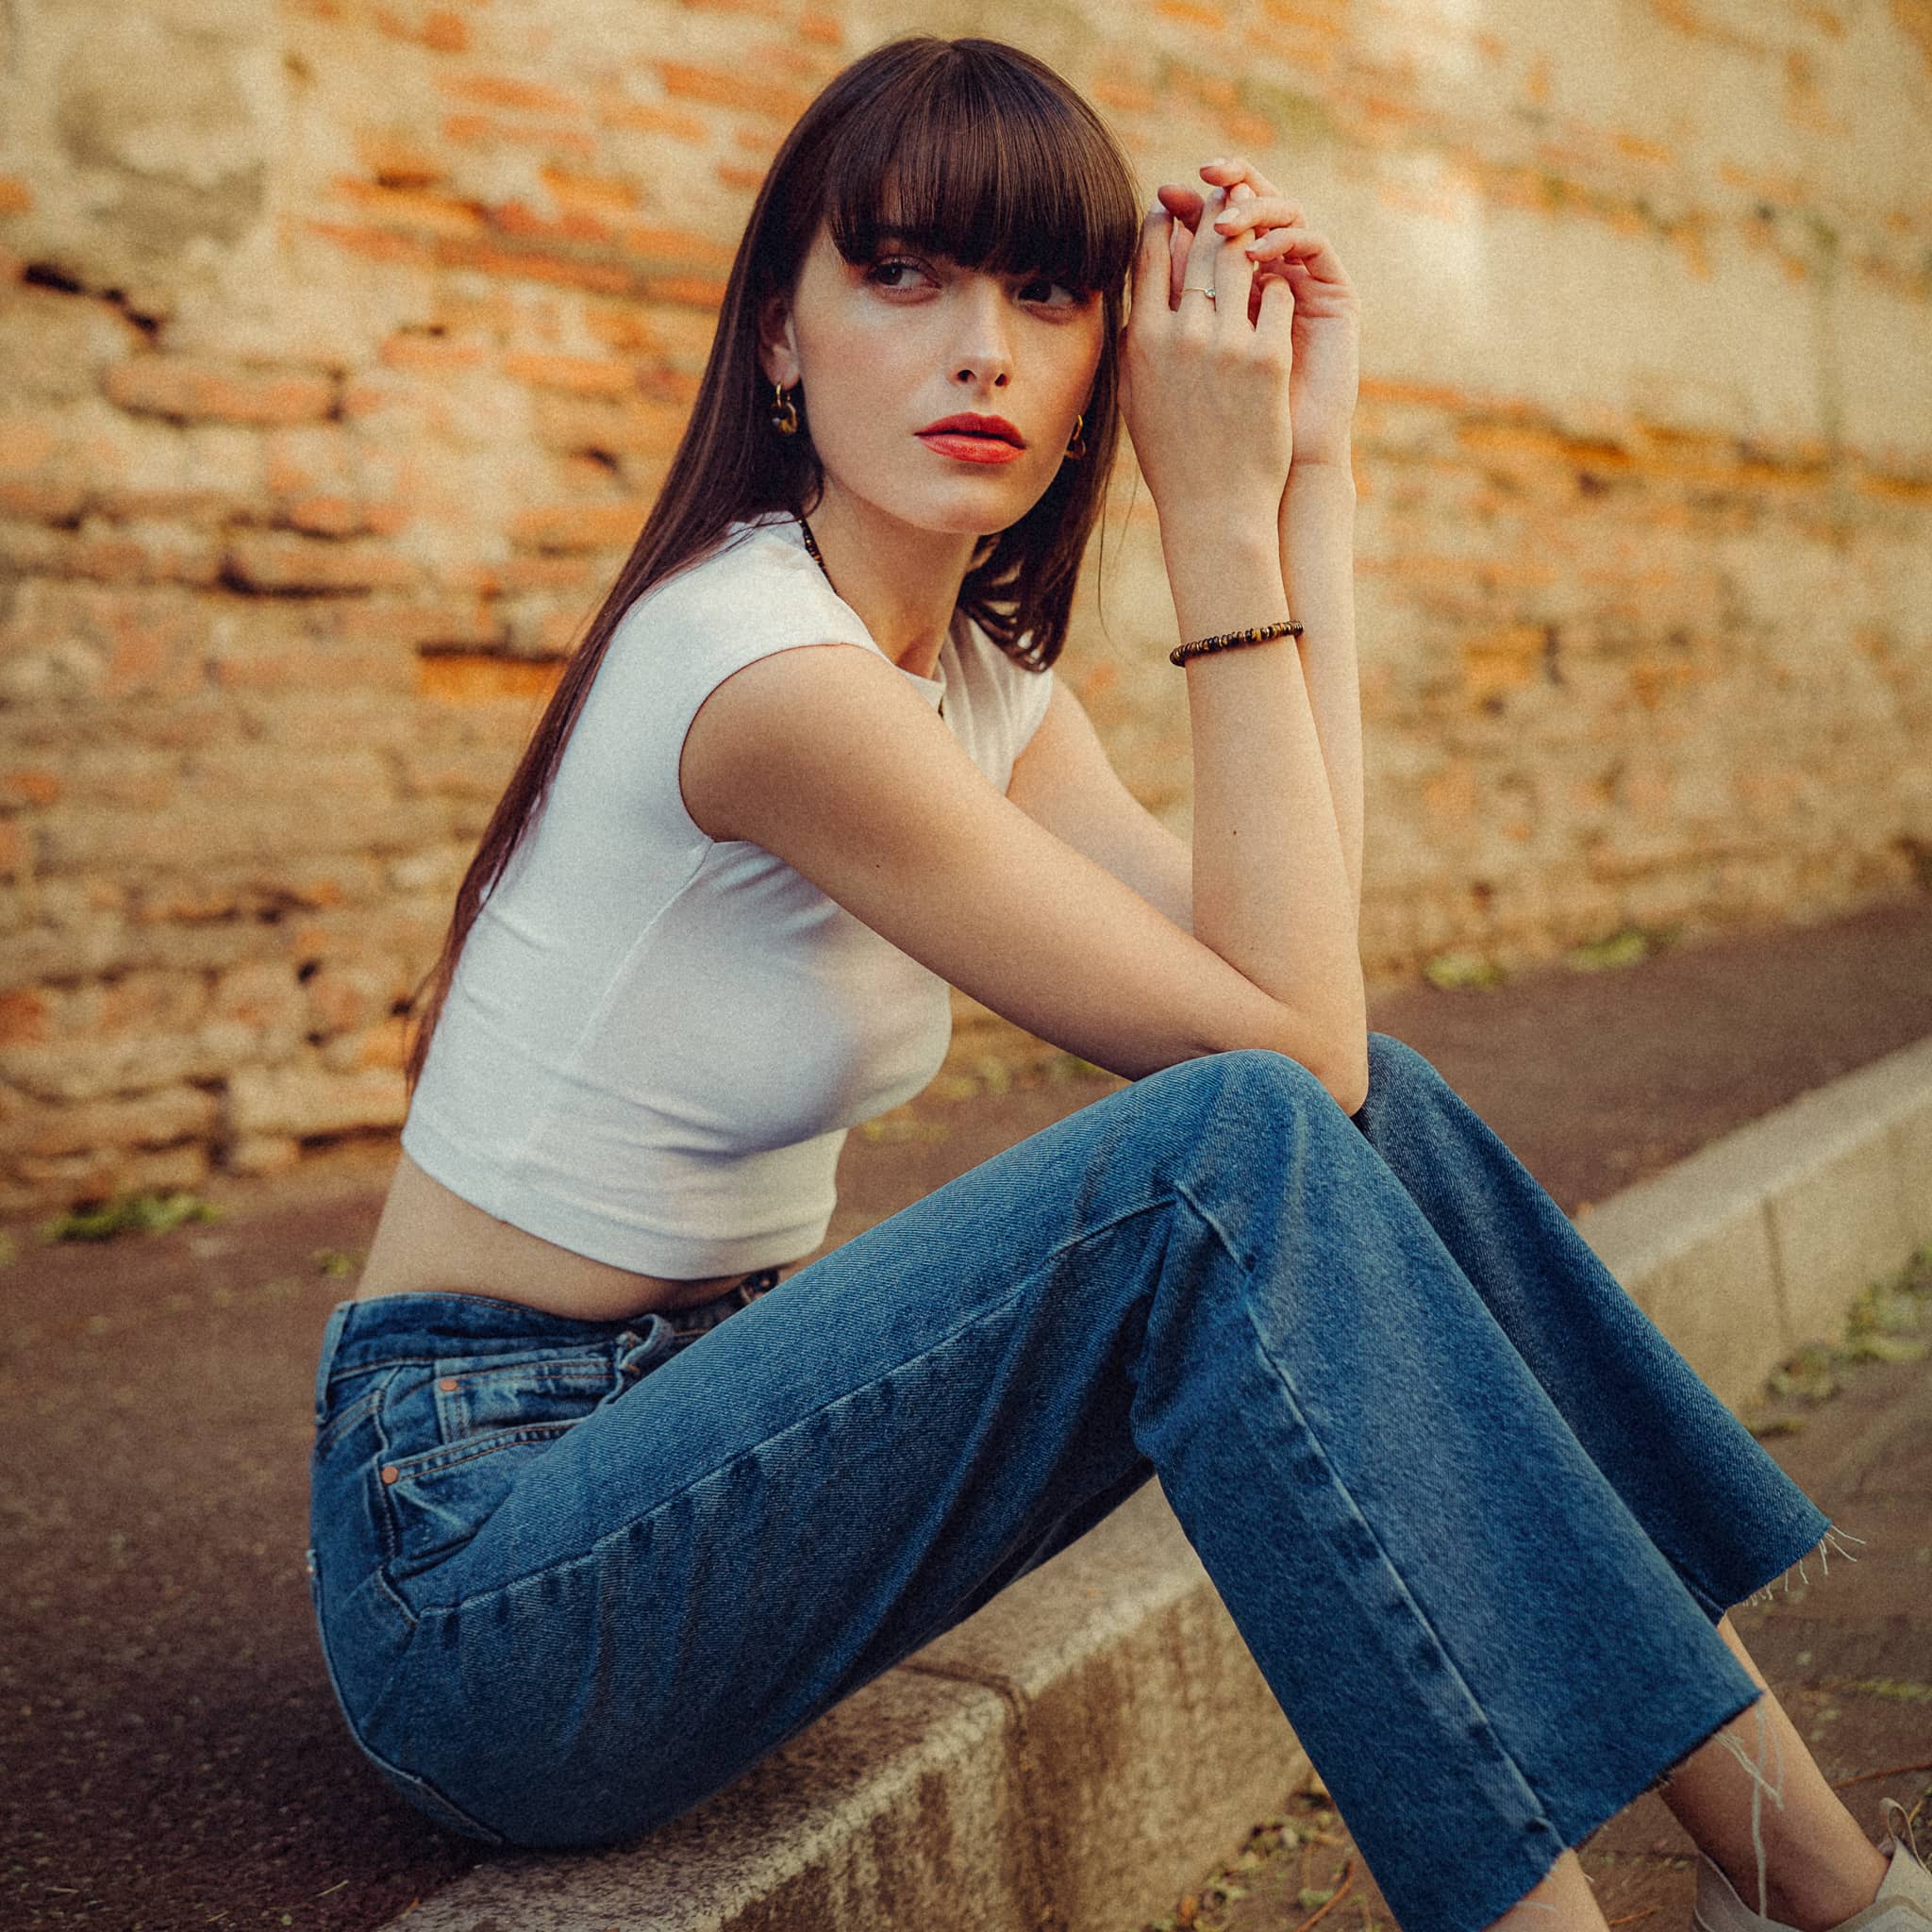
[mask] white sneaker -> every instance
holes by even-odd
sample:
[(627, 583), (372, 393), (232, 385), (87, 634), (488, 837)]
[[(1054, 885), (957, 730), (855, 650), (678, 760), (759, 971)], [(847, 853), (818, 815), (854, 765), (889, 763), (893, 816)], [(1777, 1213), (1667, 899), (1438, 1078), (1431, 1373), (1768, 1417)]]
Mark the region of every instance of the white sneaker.
[[(1881, 1801), (1881, 1814), (1890, 1828), (1875, 1848), (1890, 1857), (1890, 1868), (1871, 1904), (1838, 1925), (1832, 1932), (1932, 1932), (1932, 1874), (1918, 1853), (1906, 1808), (1894, 1798)], [(1692, 1917), (1697, 1932), (1794, 1932), (1781, 1922), (1750, 1910), (1724, 1873), (1707, 1855), (1699, 1853), (1697, 1892)]]

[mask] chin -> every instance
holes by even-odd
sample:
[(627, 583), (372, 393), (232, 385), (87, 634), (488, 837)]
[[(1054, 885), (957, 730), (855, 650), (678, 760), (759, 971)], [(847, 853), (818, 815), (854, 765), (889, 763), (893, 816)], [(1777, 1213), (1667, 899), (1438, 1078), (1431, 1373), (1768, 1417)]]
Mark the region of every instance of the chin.
[(999, 532), (1026, 515), (1039, 494), (1025, 495), (1012, 478), (966, 477), (959, 478), (953, 488), (934, 489), (929, 478), (877, 506), (904, 523), (929, 532), (981, 539)]

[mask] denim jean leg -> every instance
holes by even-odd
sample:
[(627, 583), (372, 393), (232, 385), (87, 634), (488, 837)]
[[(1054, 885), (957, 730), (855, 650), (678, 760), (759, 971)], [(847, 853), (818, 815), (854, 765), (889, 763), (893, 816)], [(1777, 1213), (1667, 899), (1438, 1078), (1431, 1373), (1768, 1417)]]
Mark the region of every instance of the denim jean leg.
[(1670, 1343), (1513, 1153), (1418, 1050), (1386, 1034), (1371, 1033), (1369, 1097), (1354, 1122), (1403, 1184), (1572, 1430), (1714, 1624), (1819, 1545), (1832, 1524)]
[[(1280, 1055), (1248, 1050), (1181, 1063), (1088, 1106), (850, 1240), (681, 1349), (527, 1459), (510, 1491), (444, 1564), (398, 1576), (414, 1634), (367, 1741), (514, 1844), (608, 1843), (677, 1816), (958, 1619), (1072, 1523), (1094, 1520), (1153, 1472), (1295, 1730), (1329, 1785), (1405, 1932), (1479, 1932), (1533, 1887), (1557, 1857), (1756, 1697), (1758, 1690), (1574, 1432), (1392, 1168), (1307, 1070)], [(390, 1512), (419, 1507), (407, 1481), (375, 1491)]]

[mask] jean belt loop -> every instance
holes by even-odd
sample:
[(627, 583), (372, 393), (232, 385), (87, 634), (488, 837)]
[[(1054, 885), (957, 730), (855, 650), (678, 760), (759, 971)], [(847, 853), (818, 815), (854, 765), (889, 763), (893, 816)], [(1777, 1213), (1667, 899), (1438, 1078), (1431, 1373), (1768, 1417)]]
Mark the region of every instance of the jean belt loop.
[(355, 1303), (352, 1299), (337, 1303), (328, 1317), (324, 1332), (314, 1383), (313, 1401), (316, 1428), (320, 1429), (326, 1419), (329, 1379), (338, 1346)]
[(645, 1315), (640, 1327), (635, 1329), (626, 1328), (619, 1339), (621, 1346), (616, 1363), (617, 1373), (625, 1377), (640, 1377), (675, 1348), (675, 1333), (669, 1320), (661, 1314), (654, 1312)]

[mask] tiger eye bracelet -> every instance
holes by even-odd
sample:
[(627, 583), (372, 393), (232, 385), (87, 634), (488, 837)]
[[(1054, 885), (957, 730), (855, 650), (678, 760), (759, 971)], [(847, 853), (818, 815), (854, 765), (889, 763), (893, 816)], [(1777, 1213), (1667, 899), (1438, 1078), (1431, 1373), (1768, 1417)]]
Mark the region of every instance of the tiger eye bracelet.
[(1193, 658), (1219, 651), (1269, 641), (1285, 636), (1300, 637), (1305, 629), (1299, 621), (1291, 618), (1261, 625), (1212, 636), (1179, 645), (1170, 652), (1170, 661), (1180, 668)]

